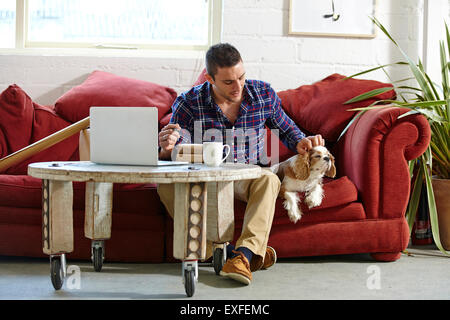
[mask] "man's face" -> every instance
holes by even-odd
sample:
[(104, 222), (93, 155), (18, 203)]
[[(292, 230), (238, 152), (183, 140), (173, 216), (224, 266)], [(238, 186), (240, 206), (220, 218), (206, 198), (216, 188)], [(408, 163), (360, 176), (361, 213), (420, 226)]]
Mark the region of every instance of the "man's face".
[(218, 68), (217, 72), (214, 77), (214, 79), (207, 74), (206, 77), (208, 81), (212, 84), (214, 93), (219, 100), (224, 99), (229, 102), (240, 102), (242, 99), (243, 92), (245, 80), (245, 70), (242, 61), (235, 65), (236, 66), (222, 68)]

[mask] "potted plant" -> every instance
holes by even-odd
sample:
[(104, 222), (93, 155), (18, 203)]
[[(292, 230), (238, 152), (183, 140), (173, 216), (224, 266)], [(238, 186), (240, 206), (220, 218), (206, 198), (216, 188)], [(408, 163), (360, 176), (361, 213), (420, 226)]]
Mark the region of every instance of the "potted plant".
[[(450, 182), (449, 177), (450, 173), (450, 153), (449, 149), (450, 141), (450, 126), (449, 122), (450, 104), (450, 37), (448, 26), (445, 24), (446, 36), (446, 47), (444, 41), (440, 41), (440, 58), (442, 74), (442, 82), (441, 86), (432, 81), (425, 71), (420, 60), (417, 64), (408, 57), (380, 22), (376, 18), (370, 17), (373, 22), (394, 44), (404, 57), (405, 61), (379, 66), (356, 74), (349, 77), (354, 77), (393, 65), (407, 66), (412, 74), (411, 78), (398, 81), (393, 81), (394, 87), (398, 95), (397, 100), (386, 100), (378, 101), (365, 108), (355, 108), (350, 111), (360, 111), (344, 130), (341, 135), (342, 136), (350, 125), (365, 111), (375, 108), (382, 108), (394, 106), (411, 109), (399, 117), (403, 117), (417, 113), (423, 114), (428, 120), (431, 128), (431, 141), (426, 152), (417, 159), (409, 163), (411, 177), (415, 177), (406, 216), (411, 232), (418, 206), (422, 185), (425, 185), (429, 207), (430, 218), (434, 242), (442, 253), (449, 255), (445, 250), (450, 250)], [(346, 102), (348, 104), (370, 98), (386, 91), (392, 90), (392, 87), (373, 90), (358, 96)], [(406, 80), (415, 80), (417, 86), (398, 85)]]

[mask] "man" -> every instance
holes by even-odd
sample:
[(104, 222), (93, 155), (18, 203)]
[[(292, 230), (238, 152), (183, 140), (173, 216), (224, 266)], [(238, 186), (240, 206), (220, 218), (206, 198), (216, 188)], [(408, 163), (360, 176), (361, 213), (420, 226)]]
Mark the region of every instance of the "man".
[[(160, 159), (170, 159), (172, 151), (177, 143), (190, 143), (190, 137), (194, 136), (196, 127), (201, 126), (202, 133), (214, 128), (214, 138), (231, 141), (231, 156), (234, 162), (257, 163), (264, 146), (264, 128), (278, 129), (280, 139), (291, 149), (303, 154), (316, 145), (324, 145), (324, 141), (320, 135), (306, 137), (281, 108), (281, 101), (269, 84), (261, 81), (245, 80), (245, 70), (239, 51), (231, 45), (225, 43), (211, 46), (206, 54), (206, 82), (182, 94), (177, 98), (172, 107), (173, 114), (169, 124), (162, 129), (159, 135)], [(275, 202), (279, 192), (280, 182), (277, 176), (268, 170), (263, 170), (263, 174), (260, 178), (252, 180), (234, 181), (235, 197), (247, 202), (242, 231), (234, 247), (227, 245), (227, 260), (220, 274), (248, 285), (251, 283), (253, 271), (272, 266), (276, 260), (275, 250), (267, 245), (275, 208)], [(173, 185), (158, 185), (158, 192), (163, 203), (173, 218)], [(250, 141), (234, 144), (236, 132), (246, 134)], [(211, 244), (208, 245), (207, 255), (211, 256)], [(217, 137), (217, 133), (221, 133), (222, 137)], [(180, 135), (180, 130), (185, 133)]]

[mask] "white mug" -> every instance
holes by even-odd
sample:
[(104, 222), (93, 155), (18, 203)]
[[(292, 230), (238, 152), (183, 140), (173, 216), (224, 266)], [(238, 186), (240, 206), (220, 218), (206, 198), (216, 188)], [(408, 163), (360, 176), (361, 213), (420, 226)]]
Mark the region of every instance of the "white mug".
[[(204, 142), (203, 145), (203, 160), (206, 165), (212, 167), (218, 167), (228, 156), (231, 150), (229, 145), (225, 144), (224, 146), (222, 142)], [(222, 158), (224, 148), (227, 148), (226, 155)]]

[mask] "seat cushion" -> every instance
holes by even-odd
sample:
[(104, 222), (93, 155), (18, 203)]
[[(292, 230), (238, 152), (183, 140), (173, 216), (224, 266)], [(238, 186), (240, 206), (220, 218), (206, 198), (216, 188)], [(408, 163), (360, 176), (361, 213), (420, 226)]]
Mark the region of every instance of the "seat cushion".
[[(155, 184), (114, 184), (113, 191), (113, 212), (131, 212), (137, 215), (160, 215), (160, 203)], [(0, 207), (27, 208), (41, 208), (42, 201), (41, 197), (42, 191), (42, 180), (25, 175), (0, 175)], [(74, 203), (73, 206), (74, 210), (84, 210), (85, 206), (85, 182), (73, 182)]]
[[(324, 191), (324, 197), (321, 206), (309, 209), (302, 203), (300, 204), (303, 215), (301, 219), (298, 223), (315, 223), (333, 221), (345, 221), (360, 220), (365, 218), (365, 214), (362, 206), (358, 201), (358, 193), (354, 184), (345, 176), (338, 179), (324, 179), (323, 187)], [(273, 224), (287, 224), (292, 223), (289, 219), (287, 212), (283, 206), (283, 199), (278, 198), (276, 204), (274, 219)], [(237, 225), (241, 225), (245, 211), (246, 203), (238, 200), (235, 200), (235, 217)], [(299, 193), (300, 199), (303, 200), (305, 194)]]
[(57, 113), (65, 119), (71, 122), (77, 122), (89, 116), (89, 110), (91, 106), (115, 106), (158, 107), (158, 121), (169, 111), (171, 106), (177, 95), (176, 91), (170, 88), (153, 83), (141, 80), (124, 77), (101, 71), (93, 71), (83, 83), (71, 89), (58, 99), (55, 104), (55, 109)]
[(0, 175), (0, 206), (9, 207), (34, 208), (40, 208), (42, 203), (42, 199), (41, 195), (42, 191), (42, 180), (26, 175)]

